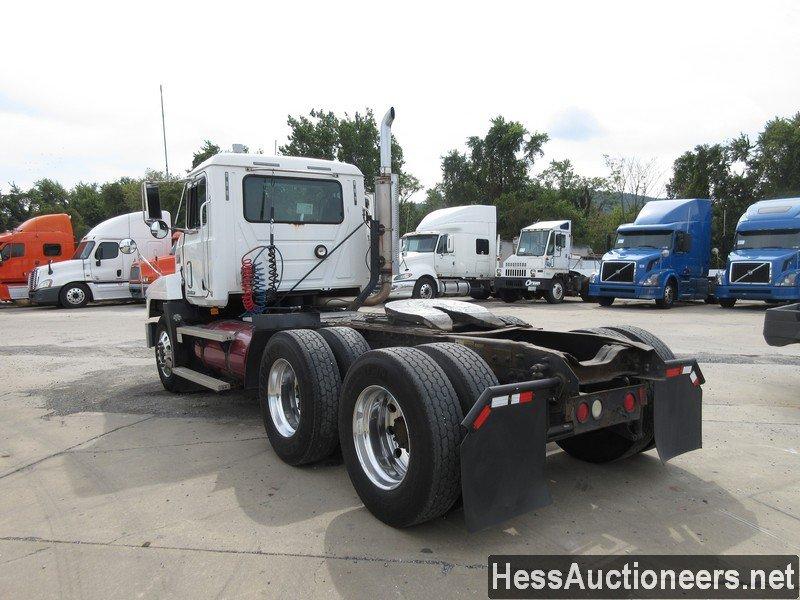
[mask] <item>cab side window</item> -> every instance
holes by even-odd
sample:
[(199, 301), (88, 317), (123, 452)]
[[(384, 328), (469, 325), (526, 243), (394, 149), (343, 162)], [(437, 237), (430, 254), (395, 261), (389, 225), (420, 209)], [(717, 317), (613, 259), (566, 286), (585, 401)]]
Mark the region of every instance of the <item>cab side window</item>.
[(25, 247), (24, 243), (10, 243), (3, 246), (2, 251), (2, 259), (7, 260), (11, 258), (17, 258), (25, 256)]
[(566, 237), (564, 234), (558, 233), (560, 234), (556, 234), (556, 250), (561, 250), (565, 248), (566, 244)]
[(95, 255), (96, 260), (101, 260), (112, 259), (117, 257), (119, 253), (119, 248), (117, 243), (113, 242), (101, 242), (96, 250)]
[(439, 254), (443, 254), (447, 252), (447, 241), (448, 235), (441, 235), (439, 238), (436, 251)]
[(191, 184), (187, 192), (187, 206), (186, 210), (187, 218), (187, 228), (194, 229), (201, 227), (200, 214), (200, 208), (206, 200), (206, 183), (205, 176)]
[(61, 256), (61, 244), (43, 244), (43, 256), (47, 257)]

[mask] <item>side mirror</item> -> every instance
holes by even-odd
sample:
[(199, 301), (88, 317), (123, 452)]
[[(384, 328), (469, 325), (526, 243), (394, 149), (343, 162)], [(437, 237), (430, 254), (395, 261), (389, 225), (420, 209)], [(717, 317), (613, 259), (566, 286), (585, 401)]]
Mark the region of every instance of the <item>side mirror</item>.
[(150, 222), (156, 220), (163, 220), (162, 211), (160, 201), (159, 187), (157, 183), (147, 182), (142, 182), (142, 194), (143, 210), (146, 222)]
[(124, 254), (129, 255), (134, 254), (137, 250), (137, 246), (136, 241), (130, 238), (120, 240), (119, 245), (119, 250)]
[(153, 237), (157, 239), (162, 239), (166, 238), (169, 233), (169, 228), (166, 223), (166, 222), (160, 219), (158, 219), (153, 221), (150, 225), (150, 232)]
[(661, 251), (661, 257), (663, 258), (667, 258), (670, 256), (670, 252), (668, 248), (663, 248)]

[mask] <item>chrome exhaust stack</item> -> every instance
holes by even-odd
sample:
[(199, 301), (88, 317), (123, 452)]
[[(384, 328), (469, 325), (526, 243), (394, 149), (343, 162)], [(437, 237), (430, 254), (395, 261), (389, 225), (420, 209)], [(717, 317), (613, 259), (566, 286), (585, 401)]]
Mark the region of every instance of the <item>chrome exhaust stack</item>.
[(399, 234), (398, 175), (391, 172), (391, 127), (396, 113), (392, 106), (381, 120), (379, 145), (380, 149), (380, 172), (375, 180), (374, 213), (373, 217), (379, 224), (381, 233), (378, 242), (380, 261), (380, 273), (379, 292), (364, 301), (364, 305), (370, 306), (384, 302), (388, 298), (391, 288), (393, 278), (399, 269)]

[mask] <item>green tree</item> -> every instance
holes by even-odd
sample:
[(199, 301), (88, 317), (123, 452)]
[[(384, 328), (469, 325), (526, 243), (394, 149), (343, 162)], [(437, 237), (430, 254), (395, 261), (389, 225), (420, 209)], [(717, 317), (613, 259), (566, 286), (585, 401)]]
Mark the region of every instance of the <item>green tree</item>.
[(221, 152), (220, 147), (209, 140), (205, 140), (203, 144), (199, 150), (193, 154), (193, 156), (191, 168), (193, 169), (209, 158)]

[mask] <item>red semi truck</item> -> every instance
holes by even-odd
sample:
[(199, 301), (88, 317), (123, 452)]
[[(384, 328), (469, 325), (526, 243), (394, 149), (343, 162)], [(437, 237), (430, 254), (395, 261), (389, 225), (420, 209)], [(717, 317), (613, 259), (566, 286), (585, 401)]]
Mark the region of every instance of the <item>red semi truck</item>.
[(71, 258), (75, 248), (75, 242), (70, 215), (65, 214), (52, 214), (33, 217), (12, 230), (0, 234), (0, 301), (22, 301), (28, 299), (28, 277), (31, 271), (38, 266)]

